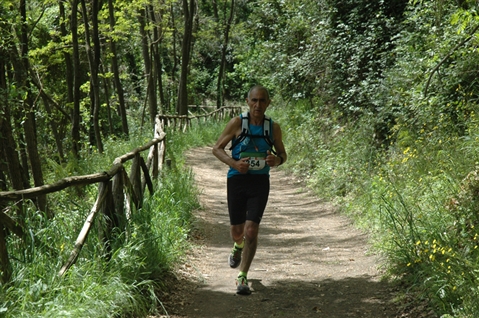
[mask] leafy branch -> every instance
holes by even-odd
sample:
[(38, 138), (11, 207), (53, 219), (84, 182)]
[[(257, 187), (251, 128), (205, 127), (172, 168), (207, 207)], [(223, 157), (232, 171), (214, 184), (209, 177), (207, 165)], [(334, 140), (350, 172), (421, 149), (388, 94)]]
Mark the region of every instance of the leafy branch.
[(432, 78), (434, 74), (445, 61), (460, 47), (462, 46), (472, 38), (477, 30), (479, 29), (479, 25), (477, 25), (473, 30), (469, 36), (464, 39), (459, 43), (441, 60), (433, 69), (429, 75), (429, 77), (426, 84), (424, 92), (424, 97), (427, 97), (428, 92), (428, 88), (430, 84)]

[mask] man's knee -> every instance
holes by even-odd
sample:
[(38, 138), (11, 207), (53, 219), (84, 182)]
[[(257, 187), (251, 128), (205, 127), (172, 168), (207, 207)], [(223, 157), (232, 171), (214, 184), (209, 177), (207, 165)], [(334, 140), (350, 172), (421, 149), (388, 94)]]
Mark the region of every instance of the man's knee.
[(244, 224), (239, 224), (241, 225), (232, 225), (231, 228), (231, 235), (233, 239), (233, 240), (237, 242), (243, 238), (245, 234), (244, 232), (245, 228), (244, 229)]
[(246, 224), (244, 234), (246, 240), (251, 242), (252, 241), (256, 240), (259, 230), (259, 224), (255, 223), (256, 222), (247, 221)]

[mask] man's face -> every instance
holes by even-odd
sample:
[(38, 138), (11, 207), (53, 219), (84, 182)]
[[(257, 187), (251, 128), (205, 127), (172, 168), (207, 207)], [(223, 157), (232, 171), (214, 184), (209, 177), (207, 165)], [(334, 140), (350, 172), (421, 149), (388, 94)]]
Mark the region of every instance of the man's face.
[(265, 90), (260, 90), (254, 89), (256, 90), (251, 91), (249, 98), (246, 100), (249, 107), (250, 113), (254, 116), (263, 116), (266, 110), (270, 103), (270, 101), (267, 94)]

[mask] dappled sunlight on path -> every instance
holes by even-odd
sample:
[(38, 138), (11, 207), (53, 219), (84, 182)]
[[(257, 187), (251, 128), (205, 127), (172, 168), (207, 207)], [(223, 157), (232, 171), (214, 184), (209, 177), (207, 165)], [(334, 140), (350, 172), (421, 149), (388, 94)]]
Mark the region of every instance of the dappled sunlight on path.
[(272, 169), (270, 199), (260, 229), (258, 250), (248, 276), (253, 293), (249, 296), (236, 296), (235, 278), (239, 270), (228, 268), (227, 257), (232, 245), (229, 235), (229, 223), (226, 200), (226, 166), (211, 155), (211, 148), (199, 148), (189, 152), (187, 162), (194, 172), (196, 181), (201, 193), (202, 210), (197, 211), (198, 228), (202, 238), (202, 248), (188, 266), (192, 268), (199, 283), (189, 285), (190, 293), (184, 300), (182, 308), (175, 308), (169, 313), (175, 317), (325, 317), (331, 318), (356, 317), (395, 317), (396, 311), (391, 303), (393, 296), (392, 287), (380, 280), (378, 257), (368, 254), (367, 237), (353, 226), (347, 218), (339, 214), (330, 203), (322, 201), (304, 189), (302, 183), (278, 169)]

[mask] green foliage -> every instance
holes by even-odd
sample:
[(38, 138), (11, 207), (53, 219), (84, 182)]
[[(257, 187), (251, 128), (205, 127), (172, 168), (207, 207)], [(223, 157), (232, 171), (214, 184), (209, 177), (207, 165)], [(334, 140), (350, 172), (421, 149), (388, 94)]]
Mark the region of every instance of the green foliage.
[(312, 109), (309, 103), (297, 102), (288, 106), (286, 113), (282, 107), (280, 112), (275, 112), (275, 118), (281, 125), (288, 153), (292, 154), (285, 166), (302, 176), (317, 193), (325, 198), (333, 199), (354, 195), (356, 191), (356, 187), (360, 188), (374, 165), (378, 155), (374, 142), (372, 126), (370, 125), (371, 119), (355, 123), (342, 124), (340, 118), (341, 114), (332, 112), (324, 106)]
[(371, 232), (375, 237), (377, 248), (388, 256), (390, 273), (406, 280), (437, 308), (438, 313), (449, 313), (456, 312), (458, 316), (477, 313), (476, 302), (471, 300), (478, 298), (475, 274), (477, 270), (477, 238), (475, 226), (477, 221), (475, 197), (477, 182), (474, 172), (461, 182), (460, 181), (475, 165), (474, 158), (470, 151), (473, 144), (477, 144), (477, 140), (452, 138), (443, 140), (438, 144), (434, 138), (424, 139), (418, 137), (410, 147), (393, 147), (390, 151), (387, 162), (381, 165), (369, 183), (366, 183), (362, 193), (353, 200), (354, 209), (362, 211), (366, 226), (375, 229)]
[(185, 163), (185, 159), (184, 153), (186, 150), (204, 145), (210, 145), (214, 143), (221, 133), (226, 124), (227, 123), (215, 122), (211, 121), (206, 123), (199, 122), (193, 123), (189, 130), (187, 135), (180, 131), (172, 131), (170, 136), (167, 140), (167, 149), (169, 149), (167, 157), (171, 162), (174, 169), (177, 169)]
[(383, 94), (390, 92), (384, 109), (396, 116), (396, 123), (391, 130), (391, 138), (397, 142), (389, 151), (386, 164), (381, 166), (362, 196), (358, 196), (354, 205), (357, 210), (366, 211), (367, 218), (375, 220), (378, 248), (389, 257), (391, 273), (402, 277), (426, 299), (430, 299), (439, 313), (455, 314), (459, 317), (475, 316), (479, 310), (475, 300), (478, 296), (476, 276), (478, 258), (475, 229), (477, 209), (474, 200), (474, 172), (461, 181), (470, 171), (475, 171), (477, 134), (475, 86), (470, 84), (475, 82), (475, 62), (477, 58), (473, 42), (457, 46), (467, 37), (476, 16), (472, 11), (466, 13), (449, 2), (443, 2), (439, 9), (433, 2), (424, 2), (411, 8), (403, 30), (396, 40), (396, 65), (387, 71)]
[(377, 118), (370, 116), (361, 116), (358, 120), (344, 123), (343, 114), (320, 103), (297, 102), (283, 105), (276, 100), (272, 110), (275, 119), (281, 124), (289, 157), (285, 167), (301, 175), (316, 192), (324, 198), (330, 198), (360, 226), (369, 233), (377, 252), (385, 256), (388, 261), (384, 265), (391, 278), (407, 284), (409, 293), (413, 293), (416, 299), (427, 299), (437, 315), (447, 314), (463, 317), (475, 316), (479, 310), (476, 300), (479, 296), (477, 284), (479, 234), (477, 230), (479, 205), (477, 201), (479, 182), (477, 177), (479, 128), (475, 113), (471, 114), (465, 122), (467, 128), (462, 136), (450, 126), (450, 118), (445, 118), (434, 125), (425, 125), (419, 128), (412, 122), (400, 122), (393, 126), (387, 143), (378, 144), (374, 127)]
[(67, 210), (65, 203), (61, 207), (66, 211), (58, 213), (54, 220), (49, 220), (35, 214), (27, 218), (27, 224), (35, 241), (29, 243), (26, 250), (23, 244), (12, 237), (9, 242), (10, 252), (14, 260), (14, 275), (11, 284), (2, 286), (3, 310), (7, 317), (47, 317), (67, 315), (71, 317), (111, 317), (111, 315), (129, 313), (139, 316), (157, 312), (160, 300), (155, 297), (155, 290), (162, 287), (164, 277), (173, 264), (179, 260), (188, 245), (187, 241), (189, 224), (191, 216), (190, 211), (198, 206), (191, 174), (171, 171), (162, 176), (162, 181), (154, 195), (146, 200), (142, 209), (134, 212), (129, 223), (128, 232), (119, 236), (126, 245), (118, 245), (110, 261), (106, 261), (104, 246), (92, 230), (76, 264), (67, 273), (62, 279), (57, 276), (58, 271), (67, 258), (82, 224), (89, 207), (86, 203), (76, 209)]
[(393, 117), (386, 136), (390, 146), (382, 155), (381, 161), (374, 165), (369, 179), (364, 179), (361, 187), (355, 187), (358, 191), (343, 204), (346, 209), (373, 231), (378, 249), (388, 257), (388, 263), (391, 274), (408, 282), (419, 294), (419, 298), (430, 299), (439, 314), (454, 314), (460, 317), (475, 316), (479, 310), (474, 300), (478, 298), (475, 275), (477, 271), (476, 235), (475, 228), (477, 209), (474, 199), (474, 172), (462, 180), (471, 171), (475, 171), (477, 134), (475, 74), (477, 55), (474, 48), (477, 44), (474, 39), (466, 41), (477, 19), (476, 11), (456, 7), (454, 2), (441, 2), (441, 7), (435, 2), (420, 2), (409, 7), (402, 31), (394, 39), (394, 65), (384, 70), (384, 78), (377, 90), (370, 92), (376, 101), (382, 101), (379, 113)]
[[(112, 241), (113, 250), (108, 262), (104, 244), (99, 234), (101, 219), (97, 219), (75, 265), (71, 267), (64, 277), (56, 276), (68, 257), (78, 234), (97, 194), (96, 186), (81, 189), (81, 196), (72, 189), (52, 196), (50, 201), (56, 217), (49, 219), (35, 209), (33, 204), (25, 205), (25, 225), (30, 234), (27, 243), (12, 235), (8, 236), (8, 245), (13, 267), (12, 281), (8, 284), (0, 286), (0, 312), (3, 317), (81, 317), (142, 316), (161, 314), (161, 301), (158, 297), (158, 290), (164, 288), (165, 278), (173, 266), (180, 261), (189, 246), (188, 239), (193, 210), (199, 208), (192, 172), (184, 168), (184, 152), (189, 148), (214, 142), (224, 124), (210, 123), (193, 124), (188, 133), (168, 132), (167, 158), (173, 158), (174, 165), (162, 171), (160, 179), (155, 185), (155, 193), (145, 198), (142, 209), (132, 211), (126, 232), (117, 233), (116, 239)], [(63, 167), (50, 160), (52, 179), (80, 173), (92, 173), (107, 169), (115, 158), (149, 140), (148, 136), (139, 134), (126, 141), (111, 140), (105, 144), (105, 152), (101, 154), (93, 152), (86, 156), (85, 160)]]
[(345, 112), (353, 115), (357, 113), (378, 113), (378, 109), (381, 105), (374, 93), (380, 85), (383, 77), (383, 71), (388, 69), (394, 63), (394, 55), (389, 54), (394, 46), (393, 39), (399, 30), (407, 1), (403, 0), (387, 1), (344, 1), (330, 1), (331, 11), (330, 17), (331, 61), (332, 66), (331, 85), (332, 95), (336, 97), (338, 105)]
[(473, 40), (467, 41), (462, 45), (456, 46), (468, 38), (471, 27), (477, 23), (468, 15), (447, 1), (439, 12), (436, 7), (431, 1), (411, 8), (408, 17), (405, 22), (405, 27), (396, 39), (396, 47), (393, 53), (396, 57), (396, 64), (384, 73), (386, 74), (382, 95), (389, 95), (383, 104), (383, 110), (388, 113), (393, 114), (399, 124), (404, 125), (415, 131), (441, 129), (446, 133), (452, 133), (460, 136), (465, 134), (471, 115), (474, 111), (477, 92), (475, 86), (476, 66), (478, 55), (474, 48), (476, 44)]
[(318, 93), (323, 85), (322, 79), (325, 72), (325, 60), (329, 53), (324, 44), (328, 41), (325, 31), (325, 21), (327, 20), (324, 2), (312, 1), (256, 1), (250, 2), (244, 12), (248, 14), (243, 23), (239, 24), (234, 32), (239, 33), (242, 41), (235, 48), (235, 53), (238, 58), (234, 66), (234, 72), (230, 73), (231, 77), (238, 78), (237, 83), (242, 83), (242, 91), (246, 90), (251, 86), (258, 83), (269, 87), (273, 95), (280, 91), (287, 98), (310, 98), (314, 93)]

